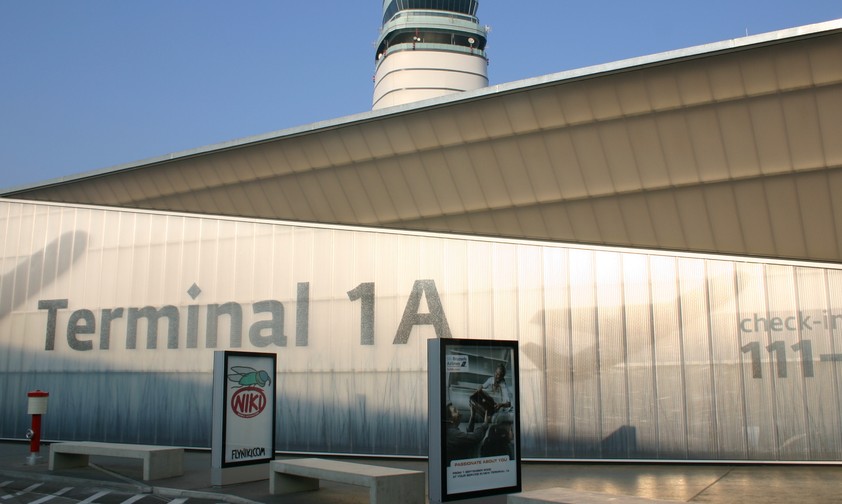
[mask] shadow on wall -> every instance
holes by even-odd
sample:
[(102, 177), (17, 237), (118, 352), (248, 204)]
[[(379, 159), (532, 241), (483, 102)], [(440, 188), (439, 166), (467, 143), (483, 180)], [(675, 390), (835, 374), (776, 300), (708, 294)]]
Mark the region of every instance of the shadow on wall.
[[(210, 448), (212, 408), (212, 374), (199, 372), (167, 373), (97, 371), (92, 372), (20, 373), (9, 376), (0, 375), (7, 393), (18, 397), (4, 397), (7, 405), (0, 412), (0, 438), (22, 439), (30, 421), (26, 411), (26, 390), (38, 388), (50, 392), (48, 411), (44, 418), (44, 437), (48, 440), (76, 440), (184, 446), (198, 448)], [(421, 405), (422, 412), (409, 413), (414, 406), (400, 403), (393, 408), (385, 408), (386, 399), (354, 393), (354, 389), (365, 389), (375, 383), (407, 391), (415, 387), (415, 382), (426, 383), (426, 374), (414, 373), (370, 373), (365, 376), (353, 373), (279, 374), (275, 450), (288, 452), (415, 456), (426, 456), (428, 443), (426, 404)], [(578, 458), (624, 459), (630, 458), (658, 458), (659, 454), (649, 453), (637, 445), (636, 427), (623, 426), (601, 439), (554, 439), (553, 444), (564, 448), (558, 453), (533, 452), (525, 447), (536, 443), (524, 439), (524, 457), (561, 456), (565, 453), (576, 454)], [(312, 390), (336, 390), (325, 397), (306, 394), (308, 383)]]
[[(49, 243), (46, 247), (19, 261), (16, 267), (0, 276), (0, 319), (4, 318), (28, 299), (36, 295), (41, 289), (54, 281), (69, 270), (70, 266), (81, 257), (87, 248), (88, 236), (84, 231), (65, 232), (58, 238)], [(25, 279), (27, 283), (27, 288), (15, 288), (15, 284)]]
[[(91, 370), (93, 371), (0, 373), (0, 390), (5, 407), (0, 410), (0, 438), (22, 439), (30, 423), (26, 410), (28, 390), (41, 389), (50, 393), (48, 409), (43, 418), (44, 440), (76, 440), (165, 445), (208, 448), (211, 443), (213, 376), (211, 372), (159, 372)], [(278, 390), (276, 413), (276, 451), (420, 456), (427, 454), (426, 398), (416, 397), (426, 391), (426, 374), (418, 371), (383, 373), (280, 373), (276, 379)], [(382, 390), (377, 396), (359, 392), (373, 389)], [(390, 397), (399, 404), (389, 407)]]

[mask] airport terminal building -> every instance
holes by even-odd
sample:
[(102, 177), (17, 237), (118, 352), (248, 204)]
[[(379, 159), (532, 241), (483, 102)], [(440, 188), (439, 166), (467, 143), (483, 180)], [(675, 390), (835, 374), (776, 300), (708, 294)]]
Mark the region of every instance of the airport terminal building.
[[(842, 192), (842, 21), (838, 20), (472, 90), (391, 104), (360, 114), (3, 192), (0, 210), (0, 438), (21, 439), (27, 429), (26, 392), (37, 388), (51, 393), (43, 436), (59, 440), (86, 440), (210, 447), (213, 352), (228, 349), (277, 353), (277, 451), (423, 457), (427, 452), (427, 339), (450, 338), (517, 340), (520, 357), (519, 395), (522, 453), (525, 458), (842, 462), (842, 204), (832, 195)], [(405, 85), (387, 64), (393, 55), (451, 44), (457, 59), (472, 58), (474, 83), (484, 68), (480, 35), (469, 22), (476, 4), (466, 0), (451, 37), (441, 38), (441, 19), (425, 19), (436, 36), (426, 40), (403, 39), (401, 21), (389, 16), (378, 55), (380, 97), (398, 96)], [(495, 372), (491, 368), (473, 378), (479, 384)]]

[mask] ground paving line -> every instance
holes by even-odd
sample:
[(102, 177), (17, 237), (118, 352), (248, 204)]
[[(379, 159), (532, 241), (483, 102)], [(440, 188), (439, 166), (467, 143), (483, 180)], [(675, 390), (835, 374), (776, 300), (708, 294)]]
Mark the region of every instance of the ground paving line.
[(56, 497), (60, 496), (69, 491), (75, 487), (66, 487), (50, 495), (48, 495), (40, 499), (31, 502), (28, 504), (40, 504), (48, 501)]
[(89, 504), (94, 502), (100, 497), (101, 497), (110, 493), (110, 491), (101, 491), (84, 500), (79, 502), (78, 504)]
[(138, 495), (134, 495), (131, 497), (122, 502), (121, 504), (131, 504), (147, 496), (144, 494), (136, 494)]
[(43, 483), (36, 483), (14, 494), (9, 494), (2, 497), (3, 501), (4, 500), (10, 499), (14, 497), (18, 497), (39, 487), (43, 485)]
[(180, 498), (178, 499), (173, 500), (168, 504), (182, 504), (188, 500), (187, 498)]

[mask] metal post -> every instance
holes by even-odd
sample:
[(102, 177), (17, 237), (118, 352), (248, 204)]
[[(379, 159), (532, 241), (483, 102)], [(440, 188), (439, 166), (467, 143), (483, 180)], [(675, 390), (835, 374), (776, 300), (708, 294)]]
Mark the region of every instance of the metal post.
[(42, 415), (46, 413), (49, 394), (39, 390), (28, 392), (28, 414), (32, 415), (31, 427), (26, 434), (27, 438), (30, 439), (30, 454), (27, 460), (27, 465), (34, 465), (41, 460), (40, 450), (42, 423)]

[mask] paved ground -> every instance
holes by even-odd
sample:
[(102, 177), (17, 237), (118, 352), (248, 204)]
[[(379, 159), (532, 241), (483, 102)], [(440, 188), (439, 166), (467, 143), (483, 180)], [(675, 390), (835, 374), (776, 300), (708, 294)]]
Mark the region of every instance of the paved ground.
[[(748, 503), (842, 503), (842, 465), (760, 465), (601, 463), (523, 463), (523, 491), (560, 487), (578, 490), (683, 502), (737, 504)], [(46, 502), (45, 497), (28, 499), (16, 498), (14, 494), (39, 482), (44, 483), (36, 491), (46, 493), (49, 488), (60, 490), (67, 487), (93, 489), (97, 492), (108, 491), (122, 495), (154, 496), (160, 502), (198, 504), (202, 502), (310, 504), (332, 503), (353, 504), (369, 502), (367, 489), (325, 482), (320, 490), (284, 496), (270, 496), (267, 481), (218, 487), (211, 486), (210, 476), (210, 454), (206, 451), (187, 451), (185, 457), (185, 474), (181, 477), (142, 482), (140, 462), (106, 457), (93, 457), (89, 467), (49, 472), (46, 462), (49, 447), (42, 447), (43, 464), (26, 465), (30, 447), (26, 443), (0, 442), (0, 504)], [(426, 471), (426, 460), (365, 459), (361, 462)], [(126, 501), (103, 495), (87, 502), (122, 502)], [(144, 502), (143, 497), (133, 497), (135, 502)]]

